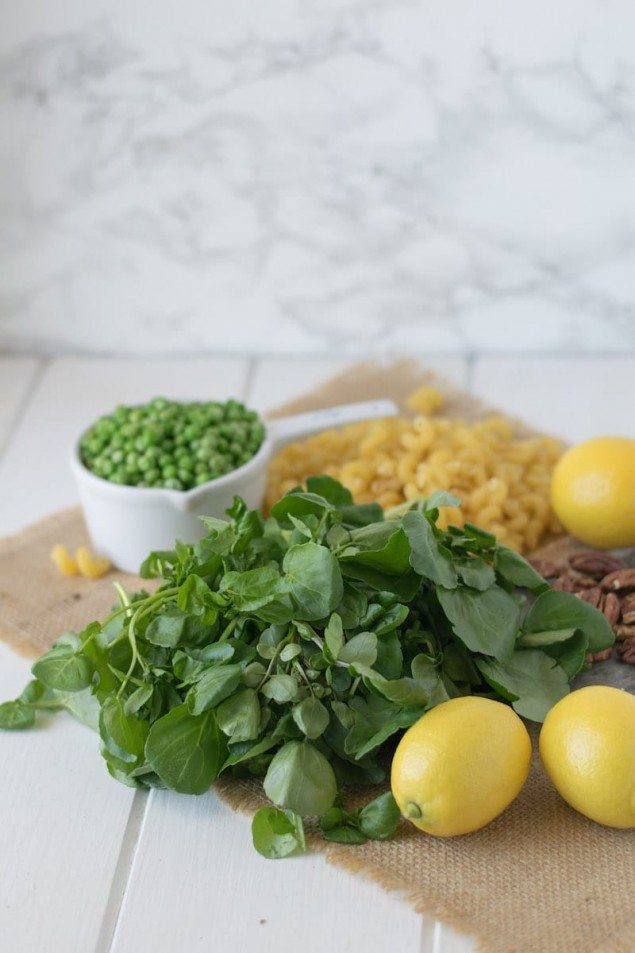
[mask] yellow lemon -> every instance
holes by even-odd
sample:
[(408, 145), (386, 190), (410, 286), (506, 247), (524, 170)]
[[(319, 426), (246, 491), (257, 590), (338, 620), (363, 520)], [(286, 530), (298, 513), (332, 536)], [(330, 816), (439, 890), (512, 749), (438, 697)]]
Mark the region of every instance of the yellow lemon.
[(602, 437), (589, 440), (570, 449), (561, 457), (553, 473), (551, 495), (553, 509), (565, 528), (583, 542), (593, 547), (608, 548), (635, 545), (635, 440), (623, 437)]
[(573, 692), (559, 701), (549, 712), (542, 728), (539, 742), (540, 754), (546, 771), (561, 795), (572, 807), (596, 822), (616, 828), (635, 828), (635, 697), (625, 691), (606, 686), (589, 686)]
[(423, 831), (436, 836), (453, 836), (478, 830), (499, 815), (518, 795), (527, 777), (531, 759), (531, 742), (526, 728), (512, 709), (500, 702), (473, 696), (465, 696), (444, 702), (422, 716), (405, 734), (398, 745), (392, 762), (391, 783), (393, 794), (401, 812)]

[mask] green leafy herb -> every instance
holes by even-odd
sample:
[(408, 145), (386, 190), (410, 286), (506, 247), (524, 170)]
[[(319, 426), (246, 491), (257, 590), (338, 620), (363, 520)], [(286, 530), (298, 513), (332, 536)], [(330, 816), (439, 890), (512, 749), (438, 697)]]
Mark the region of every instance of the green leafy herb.
[(254, 846), (261, 855), (269, 859), (278, 859), (302, 853), (306, 850), (306, 843), (302, 818), (298, 815), (291, 811), (284, 811), (270, 807), (263, 807), (256, 812), (252, 821), (252, 838)]
[(553, 591), (528, 563), (477, 526), (441, 531), (437, 525), (439, 507), (457, 504), (445, 493), (383, 513), (376, 504), (356, 506), (348, 490), (329, 477), (314, 477), (276, 503), (267, 519), (236, 497), (225, 519), (205, 518), (206, 536), (193, 546), (176, 542), (174, 550), (149, 554), (142, 573), (159, 581), (155, 591), (127, 594), (118, 588), (119, 604), (108, 617), (78, 633), (66, 633), (33, 666), (34, 677), (17, 700), (0, 704), (0, 729), (26, 729), (35, 723), (38, 710), (65, 710), (97, 732), (106, 769), (124, 785), (164, 788), (192, 794), (204, 793), (221, 772), (260, 778), (273, 805), (254, 818), (254, 844), (265, 857), (289, 856), (304, 849), (303, 816), (316, 816), (326, 839), (353, 844), (392, 835), (399, 820), (389, 793), (352, 813), (340, 806), (343, 784), (376, 784), (385, 779), (386, 744), (439, 702), (467, 693), (500, 697), (525, 717), (540, 721), (584, 664), (586, 652), (605, 648), (614, 637), (601, 613), (569, 594)]

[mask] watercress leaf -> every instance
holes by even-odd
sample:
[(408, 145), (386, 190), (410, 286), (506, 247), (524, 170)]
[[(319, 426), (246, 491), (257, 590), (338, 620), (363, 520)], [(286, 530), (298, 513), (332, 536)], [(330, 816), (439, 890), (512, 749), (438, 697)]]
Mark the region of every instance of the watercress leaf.
[(156, 578), (166, 575), (166, 569), (168, 570), (176, 563), (177, 559), (176, 554), (174, 550), (167, 551), (154, 551), (150, 553), (142, 563), (138, 574), (145, 579)]
[(363, 834), (372, 839), (383, 840), (391, 837), (396, 833), (400, 819), (400, 812), (392, 793), (388, 791), (368, 803), (359, 813), (359, 827)]
[(160, 615), (156, 615), (149, 623), (145, 630), (144, 636), (146, 640), (155, 645), (172, 648), (178, 645), (181, 640), (187, 615), (175, 604), (164, 606)]
[(298, 689), (298, 684), (296, 680), (293, 676), (286, 674), (276, 674), (269, 678), (262, 687), (261, 691), (264, 696), (280, 704), (286, 703), (291, 701), (296, 697)]
[(253, 612), (271, 602), (280, 594), (282, 590), (280, 573), (275, 566), (270, 564), (243, 572), (226, 572), (221, 581), (219, 591), (229, 596), (234, 606), (242, 612)]
[(358, 828), (347, 825), (341, 825), (329, 829), (323, 832), (324, 839), (332, 842), (341, 843), (352, 845), (359, 845), (365, 843), (368, 838)]
[(365, 593), (354, 587), (350, 583), (345, 585), (343, 597), (336, 610), (337, 613), (340, 617), (343, 627), (347, 629), (355, 629), (359, 626), (367, 608), (368, 602), (368, 598)]
[(588, 638), (584, 632), (577, 630), (571, 638), (561, 642), (555, 642), (542, 648), (550, 657), (555, 659), (571, 680), (578, 673), (585, 667), (586, 656), (589, 649)]
[(260, 730), (260, 707), (257, 694), (253, 689), (247, 688), (238, 692), (220, 704), (216, 710), (216, 718), (219, 728), (230, 738), (231, 742), (250, 741), (257, 738)]
[(342, 620), (338, 613), (333, 613), (331, 616), (324, 632), (324, 639), (327, 652), (326, 653), (330, 661), (337, 661), (344, 643), (344, 637)]
[(89, 659), (82, 655), (76, 653), (70, 647), (62, 646), (56, 646), (37, 661), (32, 668), (33, 675), (47, 687), (66, 692), (75, 692), (86, 688), (91, 684), (95, 669)]
[(242, 670), (240, 664), (220, 664), (207, 669), (197, 682), (188, 692), (186, 699), (189, 710), (193, 715), (198, 715), (207, 710), (216, 706), (235, 691), (241, 680)]
[(339, 482), (332, 477), (327, 475), (309, 476), (306, 481), (307, 491), (317, 495), (328, 501), (335, 508), (340, 509), (345, 506), (353, 504), (353, 498), (351, 492)]
[(519, 647), (541, 647), (563, 642), (568, 640), (574, 635), (577, 630), (573, 628), (543, 631), (526, 633), (520, 636), (517, 643)]
[(377, 636), (382, 636), (392, 631), (402, 625), (405, 621), (409, 614), (409, 607), (403, 604), (397, 603), (384, 611), (375, 625), (374, 630)]
[(305, 621), (310, 621), (326, 617), (338, 606), (343, 594), (343, 583), (338, 561), (330, 550), (312, 541), (291, 547), (284, 556), (283, 565), (286, 583), (296, 607), (295, 618)]
[(496, 548), (494, 565), (497, 572), (508, 582), (516, 586), (526, 588), (534, 592), (539, 592), (548, 589), (548, 583), (522, 556), (509, 548), (499, 544)]
[(356, 696), (349, 702), (356, 721), (345, 738), (344, 749), (347, 754), (359, 759), (381, 745), (393, 734), (403, 728), (408, 727), (423, 714), (424, 708), (399, 709), (393, 703), (378, 695), (370, 695), (366, 699)]
[(268, 659), (272, 659), (276, 653), (280, 643), (287, 634), (287, 630), (285, 626), (277, 624), (273, 624), (268, 627), (262, 632), (257, 645), (257, 651), (261, 658)]
[(25, 703), (32, 704), (36, 703), (45, 696), (47, 690), (45, 686), (36, 679), (29, 681), (21, 693), (18, 700)]
[(486, 681), (513, 706), (517, 713), (531, 720), (541, 722), (554, 704), (569, 692), (568, 678), (562, 667), (540, 649), (526, 649), (514, 652), (511, 658), (501, 661), (486, 659), (477, 659), (476, 664)]
[(99, 722), (100, 736), (105, 747), (114, 756), (125, 762), (138, 762), (143, 755), (145, 743), (149, 729), (149, 723), (138, 718), (131, 714), (126, 714), (123, 702), (115, 694), (106, 699), (101, 707)]
[(377, 503), (367, 503), (365, 504), (346, 505), (341, 507), (340, 512), (342, 523), (348, 527), (361, 527), (384, 520), (384, 513), (382, 507)]
[(429, 692), (426, 687), (414, 679), (406, 677), (394, 680), (389, 680), (378, 676), (369, 680), (373, 687), (385, 698), (401, 708), (415, 706), (423, 708), (429, 703)]
[(295, 658), (303, 652), (301, 646), (296, 643), (291, 643), (284, 646), (280, 653), (279, 659), (283, 662), (288, 662)]
[(572, 628), (581, 630), (588, 637), (589, 652), (598, 652), (614, 643), (614, 635), (610, 625), (602, 613), (588, 603), (582, 601), (572, 594), (553, 590), (548, 590), (540, 594), (530, 608), (523, 625), (523, 634), (529, 633)]
[(228, 755), (221, 770), (234, 766), (258, 757), (265, 754), (279, 743), (279, 739), (274, 738), (272, 735), (266, 735), (257, 741), (241, 742), (230, 742), (228, 746)]
[(201, 611), (207, 608), (216, 609), (216, 594), (213, 594), (202, 578), (196, 574), (192, 573), (185, 580), (181, 585), (177, 594), (176, 599), (179, 609), (186, 613), (194, 611)]
[(35, 720), (35, 710), (21, 700), (15, 700), (0, 704), (0, 729), (7, 730), (15, 730), (27, 728), (33, 725)]
[(168, 788), (184, 793), (199, 794), (206, 792), (219, 773), (227, 754), (226, 742), (221, 734), (212, 710), (199, 715), (191, 714), (186, 704), (181, 704), (159, 719), (151, 726), (145, 746), (145, 753), (148, 764)]
[(338, 700), (333, 700), (331, 703), (331, 709), (342, 726), (346, 729), (350, 729), (355, 722), (355, 714), (345, 703)]
[[(419, 707), (415, 708), (405, 708), (396, 712), (379, 728), (373, 734), (357, 737), (358, 743), (353, 755), (357, 760), (361, 760), (381, 746), (391, 736), (401, 730), (409, 727), (417, 721), (424, 713), (424, 708)], [(353, 745), (352, 739), (348, 744)]]
[(127, 715), (132, 715), (139, 711), (150, 699), (154, 689), (152, 684), (145, 684), (140, 686), (128, 697), (124, 703), (124, 713)]
[(50, 690), (47, 694), (51, 701), (55, 701), (78, 721), (94, 731), (98, 731), (100, 710), (100, 702), (90, 687), (81, 691), (65, 692)]
[(398, 678), (401, 674), (403, 666), (403, 656), (400, 639), (398, 633), (394, 630), (383, 635), (379, 635), (377, 639), (377, 656), (373, 666), (384, 678), (393, 679)]
[[(413, 677), (416, 682), (428, 695), (427, 707), (431, 708), (447, 700), (450, 696), (443, 678), (444, 674), (431, 659), (421, 652), (412, 660), (411, 667)], [(454, 648), (459, 649), (459, 645), (454, 646), (450, 644), (446, 648), (444, 655), (444, 667), (445, 665), (445, 657), (448, 651)], [(474, 682), (480, 684), (481, 678), (474, 668), (475, 677)]]
[(442, 552), (433, 528), (428, 519), (418, 511), (410, 511), (404, 515), (402, 520), (403, 528), (410, 544), (410, 564), (417, 573), (425, 578), (429, 579), (446, 589), (454, 589), (457, 585), (457, 574), (454, 565)]
[(310, 516), (316, 516), (321, 517), (324, 513), (333, 511), (333, 507), (329, 501), (319, 494), (297, 490), (292, 490), (280, 499), (271, 509), (271, 516), (283, 525), (288, 525), (290, 521), (289, 517), (292, 515), (298, 519), (305, 520)]
[(311, 740), (316, 738), (323, 734), (329, 723), (329, 714), (325, 706), (315, 697), (310, 696), (301, 702), (295, 705), (292, 710), (292, 716), (299, 729), (304, 733), (307, 738)]
[(303, 521), (289, 513), (288, 515), (288, 519), (300, 535), (310, 540), (313, 539), (313, 533), (310, 527)]
[(512, 654), (519, 627), (520, 609), (513, 597), (497, 585), (483, 592), (464, 587), (449, 590), (437, 586), (437, 595), (442, 608), (451, 623), (454, 633), (471, 651), (493, 656), (500, 659), (507, 658)]
[(252, 839), (255, 849), (263, 856), (269, 859), (278, 859), (303, 853), (306, 849), (305, 835), (302, 818), (291, 811), (283, 811), (270, 807), (262, 807), (255, 814), (252, 821)]
[(125, 614), (122, 612), (109, 619), (101, 626), (99, 631), (96, 636), (97, 643), (104, 648), (108, 648), (111, 644), (122, 635), (124, 627), (126, 621)]
[(458, 562), (456, 568), (461, 581), (467, 586), (482, 591), (489, 589), (496, 582), (496, 576), (493, 567), (477, 556), (472, 556)]
[(395, 594), (401, 601), (408, 602), (415, 598), (421, 586), (421, 577), (413, 571), (407, 571), (400, 575), (391, 575), (360, 563), (339, 559), (342, 572), (345, 579), (350, 579), (365, 583), (369, 588), (381, 591), (389, 591)]
[(377, 636), (372, 632), (363, 632), (353, 636), (344, 644), (339, 654), (339, 661), (349, 664), (359, 664), (367, 666), (372, 666), (377, 658)]
[(256, 688), (262, 680), (265, 674), (266, 670), (262, 663), (256, 661), (247, 665), (243, 671), (242, 678), (244, 684), (251, 688)]
[(429, 495), (423, 502), (424, 511), (428, 512), (445, 507), (456, 507), (461, 505), (461, 499), (445, 490), (438, 490)]
[(350, 544), (340, 557), (344, 563), (350, 561), (358, 565), (365, 566), (387, 575), (401, 576), (410, 570), (410, 542), (398, 523), (390, 520), (367, 525), (351, 531)]
[(471, 540), (479, 549), (486, 550), (494, 548), (497, 544), (496, 536), (493, 534), (467, 521), (463, 527), (463, 534)]
[(337, 791), (337, 783), (331, 765), (322, 753), (315, 747), (307, 742), (289, 741), (273, 757), (264, 780), (264, 791), (274, 804), (291, 810), (302, 816), (321, 815), (333, 805)]
[(338, 807), (332, 807), (320, 817), (318, 823), (321, 830), (326, 831), (330, 830), (340, 825), (345, 822), (347, 816), (345, 811)]
[(232, 645), (227, 642), (212, 643), (201, 648), (188, 648), (188, 655), (193, 659), (205, 662), (222, 662), (227, 661), (236, 655), (236, 646)]

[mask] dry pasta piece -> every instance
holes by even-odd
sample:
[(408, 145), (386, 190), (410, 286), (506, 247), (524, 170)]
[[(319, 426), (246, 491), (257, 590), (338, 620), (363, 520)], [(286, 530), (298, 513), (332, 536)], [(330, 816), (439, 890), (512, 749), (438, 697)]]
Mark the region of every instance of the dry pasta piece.
[(549, 503), (549, 489), (553, 468), (563, 448), (555, 438), (540, 435), (516, 436), (506, 418), (494, 416), (473, 423), (436, 416), (444, 400), (433, 388), (424, 387), (411, 396), (408, 403), (417, 415), (413, 418), (396, 417), (353, 424), (338, 430), (330, 430), (283, 448), (270, 464), (266, 502), (269, 507), (283, 494), (313, 474), (328, 473), (349, 488), (357, 502), (363, 503), (375, 500), (385, 506), (397, 505), (438, 490), (449, 490), (462, 501), (460, 508), (441, 511), (440, 525), (482, 522), (508, 545), (522, 552), (534, 548), (545, 534), (560, 531)]
[(76, 552), (76, 561), (79, 570), (84, 577), (90, 579), (98, 579), (110, 570), (110, 563), (108, 559), (104, 557), (95, 557), (87, 547), (79, 547)]
[(57, 568), (62, 574), (69, 577), (77, 575), (79, 570), (76, 560), (71, 556), (66, 547), (62, 544), (57, 544), (51, 549), (50, 557)]

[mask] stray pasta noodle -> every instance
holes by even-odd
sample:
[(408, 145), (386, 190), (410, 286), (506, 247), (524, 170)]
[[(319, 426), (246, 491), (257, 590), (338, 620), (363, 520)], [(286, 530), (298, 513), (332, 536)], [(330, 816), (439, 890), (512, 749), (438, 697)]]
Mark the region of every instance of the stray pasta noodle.
[(553, 469), (563, 450), (559, 440), (545, 435), (514, 437), (509, 421), (498, 415), (471, 423), (436, 416), (444, 404), (441, 393), (427, 386), (413, 393), (407, 403), (417, 416), (388, 418), (353, 424), (337, 430), (332, 429), (284, 447), (270, 463), (266, 500), (267, 507), (311, 475), (325, 473), (337, 479), (349, 489), (357, 503), (376, 501), (386, 508), (425, 496), (439, 490), (447, 490), (461, 499), (461, 507), (444, 507), (439, 516), (440, 528), (472, 522), (495, 534), (502, 542), (520, 552), (533, 551), (545, 534), (562, 531), (548, 500)]
[(64, 544), (57, 544), (51, 549), (50, 558), (62, 575), (67, 576), (75, 576), (80, 574), (89, 579), (98, 579), (110, 570), (110, 561), (104, 557), (95, 556), (87, 547), (79, 547), (73, 557)]

